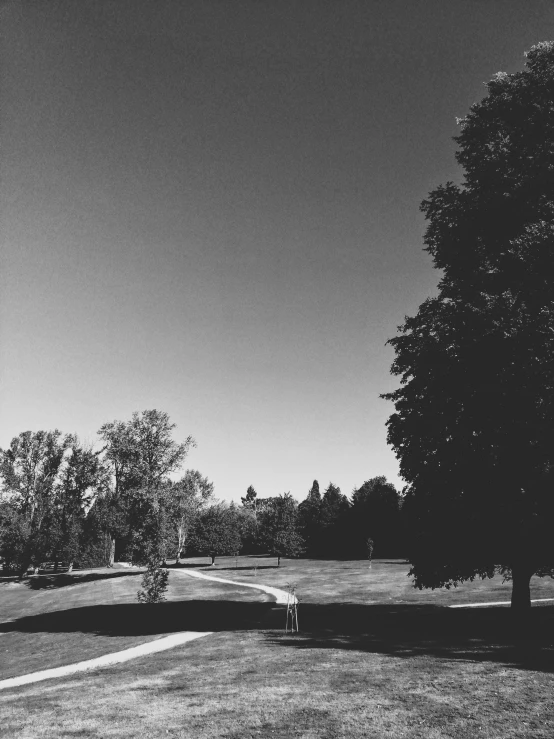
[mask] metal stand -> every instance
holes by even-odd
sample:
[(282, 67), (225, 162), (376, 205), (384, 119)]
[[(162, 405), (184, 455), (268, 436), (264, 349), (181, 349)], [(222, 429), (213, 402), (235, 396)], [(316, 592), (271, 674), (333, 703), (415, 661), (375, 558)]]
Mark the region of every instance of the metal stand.
[(287, 595), (287, 603), (286, 624), (285, 633), (288, 633), (289, 629), (289, 622), (290, 624), (290, 633), (298, 633), (299, 629), (298, 624), (298, 599), (296, 596), (296, 585), (289, 585)]

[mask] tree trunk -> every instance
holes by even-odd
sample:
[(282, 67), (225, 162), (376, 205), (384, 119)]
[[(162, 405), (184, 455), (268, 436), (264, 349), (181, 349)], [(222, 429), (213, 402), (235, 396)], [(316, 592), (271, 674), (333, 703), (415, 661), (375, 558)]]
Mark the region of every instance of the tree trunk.
[(113, 567), (115, 558), (115, 550), (116, 542), (115, 538), (111, 538), (110, 543), (110, 548), (108, 565), (106, 565), (110, 568)]
[(178, 545), (176, 555), (176, 565), (180, 565), (181, 563), (180, 561), (181, 553), (185, 545), (185, 535), (180, 527), (178, 530)]
[(281, 559), (281, 555), (278, 555), (278, 566), (280, 566)]
[(214, 566), (215, 564), (215, 556), (213, 553), (211, 556), (211, 566)]
[(528, 613), (531, 607), (530, 590), (530, 581), (533, 571), (528, 567), (522, 566), (512, 567), (512, 575), (513, 581), (511, 601), (511, 606), (512, 610), (515, 614), (522, 615)]
[(56, 558), (54, 562), (54, 573), (56, 573), (58, 572), (59, 562), (57, 558)]

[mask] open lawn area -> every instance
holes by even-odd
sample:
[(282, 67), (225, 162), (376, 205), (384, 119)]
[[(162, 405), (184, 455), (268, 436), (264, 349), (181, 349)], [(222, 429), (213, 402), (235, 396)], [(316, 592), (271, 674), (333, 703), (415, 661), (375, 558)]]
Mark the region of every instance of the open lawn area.
[[(509, 600), (510, 587), (499, 580), (471, 583), (450, 591), (413, 591), (406, 575), (409, 566), (399, 561), (352, 562), (284, 560), (279, 569), (271, 558), (245, 558), (216, 560), (216, 567), (205, 567), (207, 559), (186, 560), (183, 567), (233, 580), (283, 587), (292, 582), (298, 585), (300, 635), (284, 634), (285, 612), (260, 591), (200, 580), (172, 569), (167, 603), (149, 607), (134, 601), (140, 582), (139, 572), (101, 570), (57, 576), (41, 576), (22, 584), (0, 583), (0, 678), (75, 662), (183, 630), (214, 631), (211, 635), (182, 646), (116, 666), (0, 692), (0, 737), (226, 737), (381, 738), (554, 737), (554, 605), (534, 606), (528, 630), (515, 630), (508, 608), (449, 609), (448, 604)], [(550, 579), (533, 582), (532, 598), (554, 597), (554, 584)]]
[[(465, 583), (451, 589), (421, 590), (414, 589), (408, 574), (409, 566), (404, 560), (377, 560), (370, 563), (362, 560), (350, 561), (295, 559), (282, 559), (278, 568), (276, 558), (261, 556), (259, 557), (217, 558), (214, 566), (208, 566), (209, 558), (189, 558), (183, 565), (205, 568), (206, 573), (210, 573), (232, 580), (255, 583), (259, 581), (265, 584), (286, 589), (289, 582), (297, 584), (299, 599), (307, 603), (380, 603), (403, 603), (447, 606), (457, 604), (487, 602), (510, 601), (511, 583), (502, 581), (502, 577)], [(554, 583), (553, 579), (534, 577), (531, 583), (531, 599), (554, 598)]]

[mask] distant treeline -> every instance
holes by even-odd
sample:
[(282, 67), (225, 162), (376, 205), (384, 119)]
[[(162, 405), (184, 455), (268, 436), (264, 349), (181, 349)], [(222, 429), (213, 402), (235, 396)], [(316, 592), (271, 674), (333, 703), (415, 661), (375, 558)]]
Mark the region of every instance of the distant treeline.
[[(377, 476), (366, 481), (348, 497), (341, 493), (340, 488), (331, 483), (322, 494), (317, 479), (313, 484), (306, 498), (295, 507), (296, 528), (302, 539), (302, 553), (309, 557), (334, 558), (402, 557), (406, 555), (402, 496), (384, 476)], [(260, 499), (251, 486), (242, 500), (242, 507), (262, 518), (275, 502), (275, 498)], [(255, 550), (254, 542), (248, 540), (244, 545), (251, 550)], [(263, 548), (263, 541), (258, 545)]]
[(194, 440), (190, 437), (178, 444), (172, 437), (174, 427), (166, 413), (155, 410), (135, 413), (129, 421), (114, 421), (101, 426), (99, 449), (81, 442), (75, 435), (53, 431), (23, 432), (13, 439), (8, 449), (0, 450), (0, 560), (4, 571), (22, 574), (45, 565), (71, 567), (111, 566), (116, 559), (142, 564), (179, 558), (194, 554), (210, 556), (259, 553), (290, 557), (366, 558), (404, 555), (402, 497), (384, 477), (373, 477), (352, 493), (349, 500), (333, 483), (321, 494), (316, 480), (300, 505), (287, 493), (273, 498), (260, 498), (251, 485), (239, 504), (220, 502), (214, 496), (213, 484), (198, 471), (187, 469), (179, 480), (170, 479), (181, 468)]

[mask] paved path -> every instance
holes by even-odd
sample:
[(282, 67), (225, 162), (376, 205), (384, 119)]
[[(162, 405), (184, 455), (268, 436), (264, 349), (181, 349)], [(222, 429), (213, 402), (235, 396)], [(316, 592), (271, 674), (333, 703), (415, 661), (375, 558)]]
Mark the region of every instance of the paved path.
[[(463, 604), (450, 605), (449, 608), (466, 608), (483, 607), (496, 606), (507, 605), (511, 605), (511, 601), (501, 601), (499, 602), (484, 602), (468, 604), (465, 603)], [(554, 601), (554, 598), (543, 598), (541, 599), (532, 599), (530, 603), (534, 603), (547, 602)]]
[(248, 583), (230, 580), (196, 571), (197, 570), (181, 569), (176, 569), (171, 571), (199, 578), (227, 584), (231, 584), (260, 590), (274, 596), (277, 604), (283, 605), (287, 604), (288, 593), (281, 589), (261, 584)]
[(29, 674), (0, 681), (0, 690), (37, 682), (49, 679), (68, 676), (76, 673), (121, 663), (146, 655), (166, 650), (187, 642), (209, 635), (214, 632), (181, 632), (150, 642), (93, 659)]
[[(193, 640), (209, 635), (214, 632), (191, 632), (187, 631), (161, 638), (157, 640), (96, 658), (72, 664), (28, 674), (8, 679), (0, 680), (0, 690), (16, 687), (45, 680), (71, 675), (76, 673), (121, 663), (146, 655), (166, 650)], [(228, 580), (194, 571), (176, 569), (171, 571), (203, 579), (244, 587), (257, 589), (272, 595), (278, 604), (286, 604), (288, 595), (286, 591), (260, 584), (245, 583)]]

